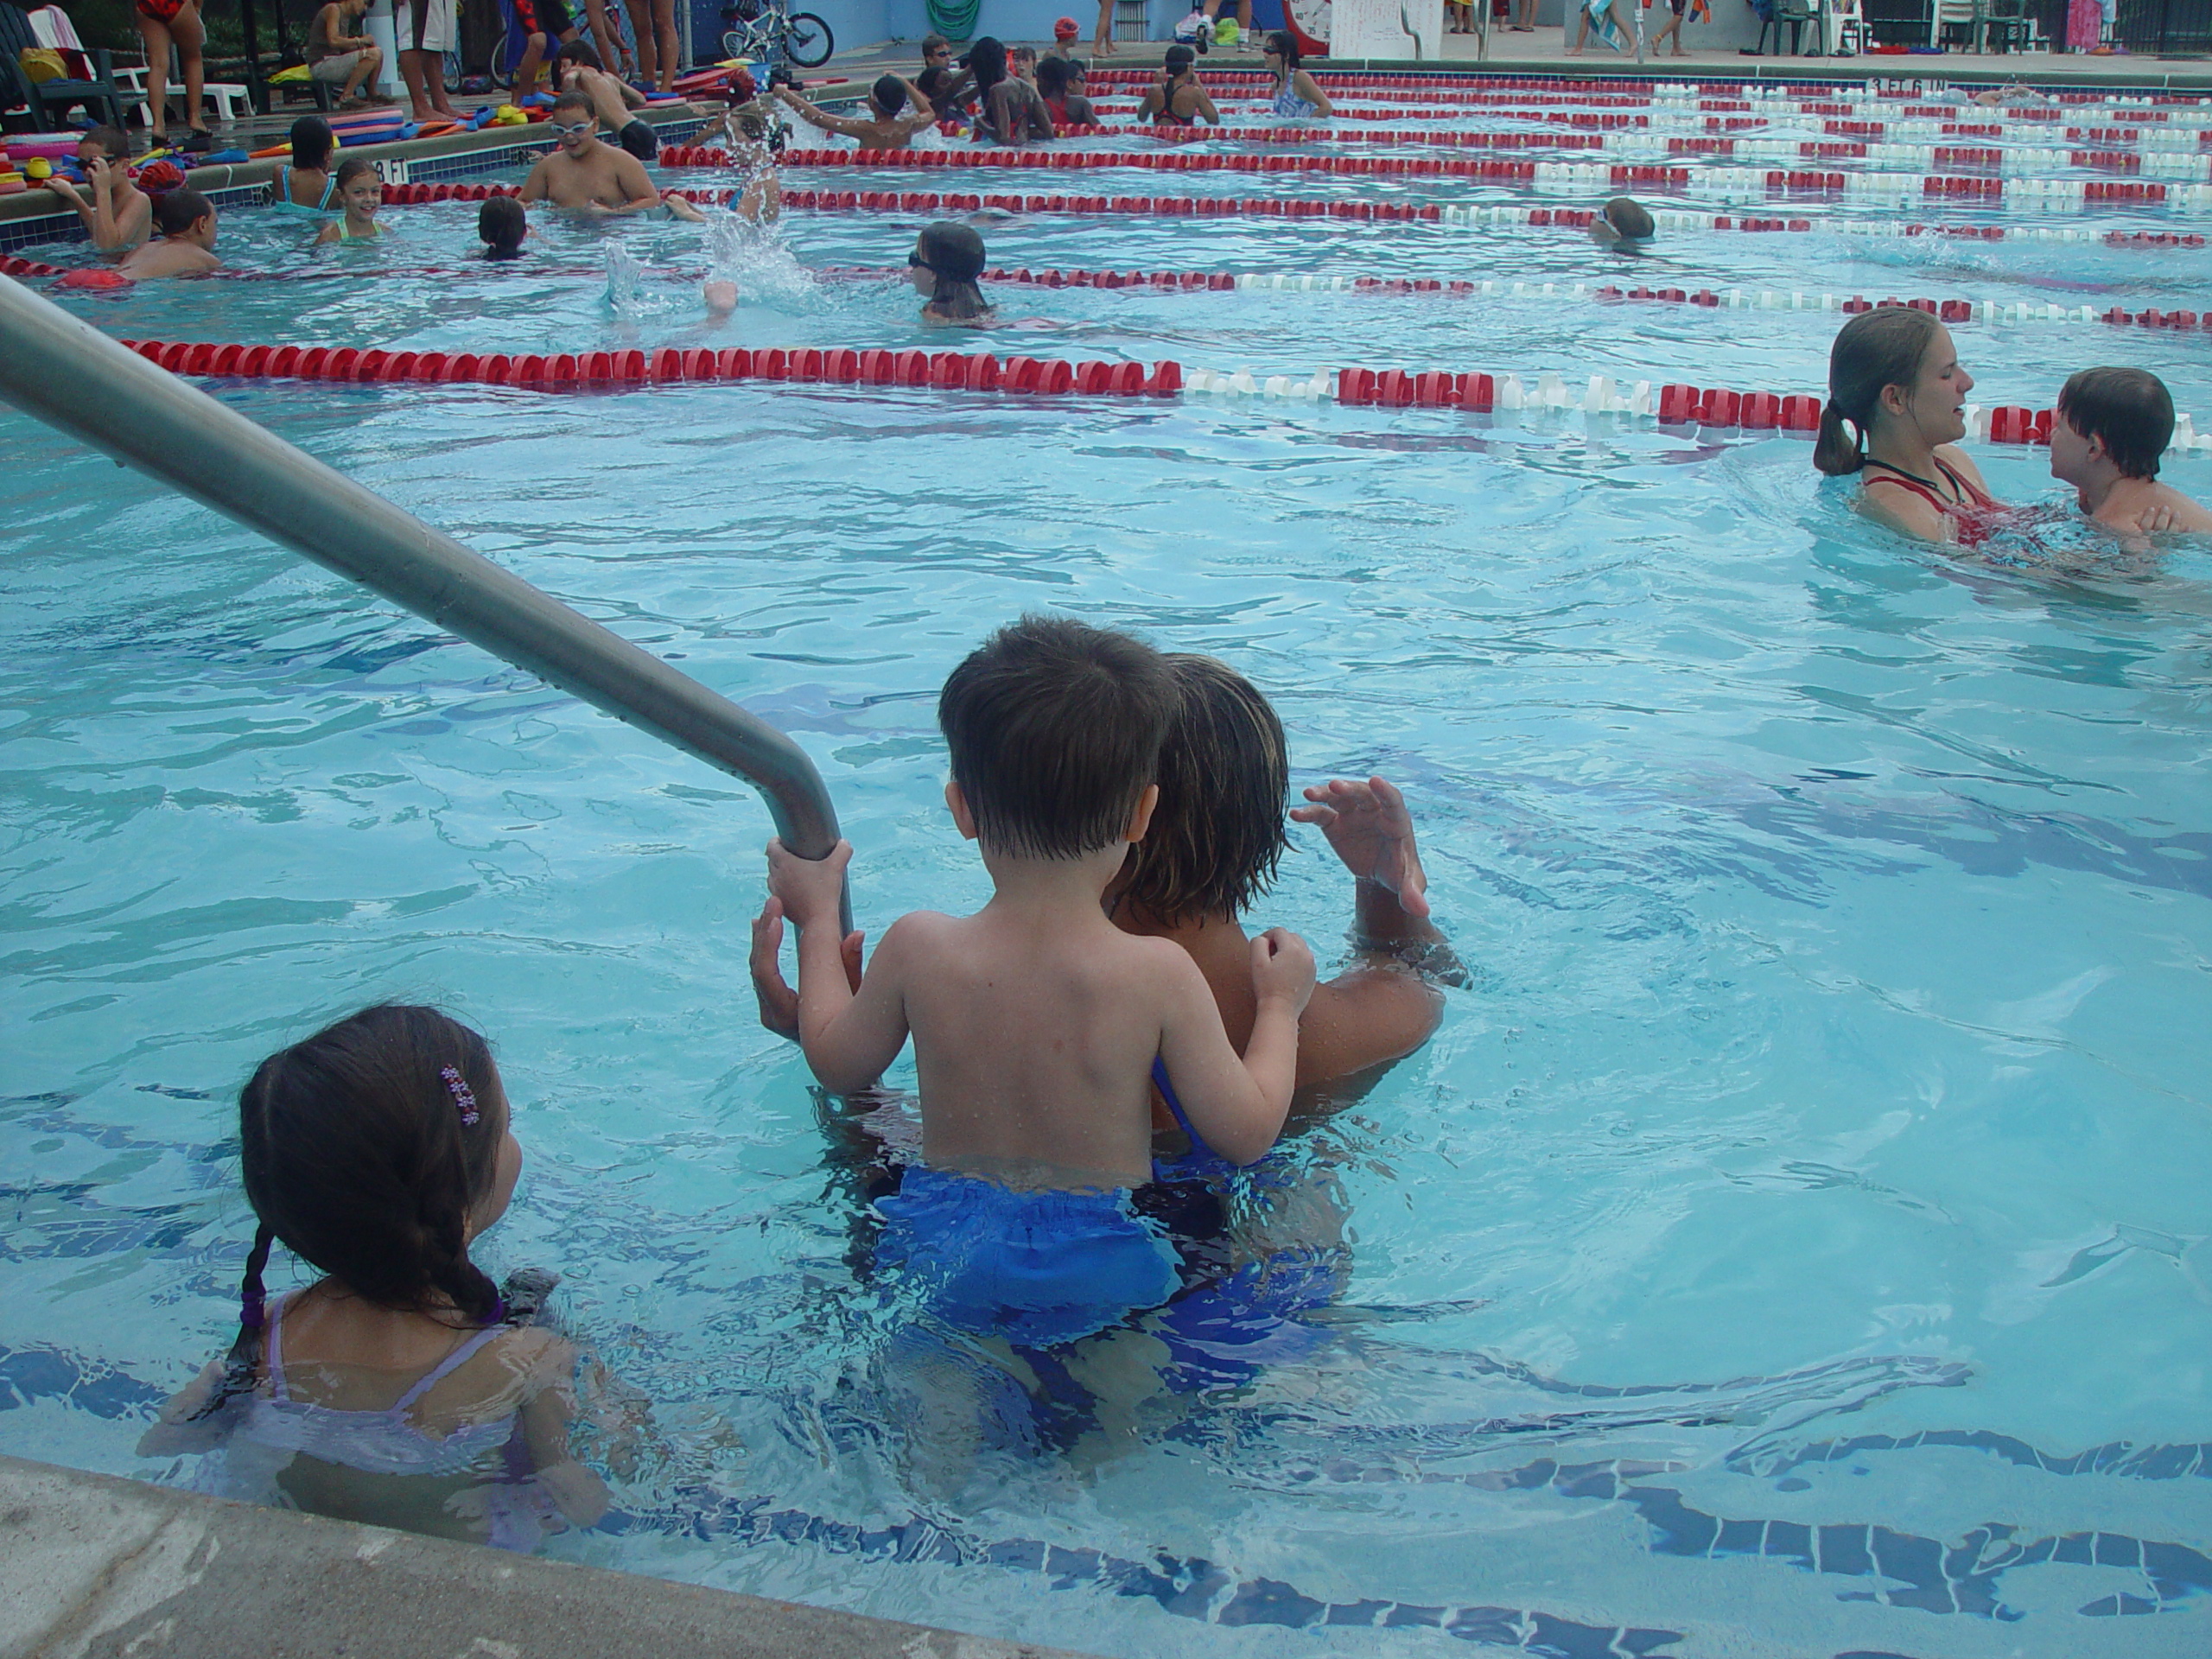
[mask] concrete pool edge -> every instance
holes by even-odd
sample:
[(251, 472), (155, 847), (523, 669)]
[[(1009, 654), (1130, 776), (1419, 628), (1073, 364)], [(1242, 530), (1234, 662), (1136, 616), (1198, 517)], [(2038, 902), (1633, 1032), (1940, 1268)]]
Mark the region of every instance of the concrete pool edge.
[(609, 1570), (519, 1556), (462, 1543), (199, 1496), (145, 1483), (0, 1455), (0, 1659), (74, 1659), (156, 1651), (170, 1659), (230, 1659), (252, 1653), (408, 1659), (433, 1651), (496, 1659), (657, 1652), (700, 1659), (1082, 1659), (1064, 1650), (939, 1630)]

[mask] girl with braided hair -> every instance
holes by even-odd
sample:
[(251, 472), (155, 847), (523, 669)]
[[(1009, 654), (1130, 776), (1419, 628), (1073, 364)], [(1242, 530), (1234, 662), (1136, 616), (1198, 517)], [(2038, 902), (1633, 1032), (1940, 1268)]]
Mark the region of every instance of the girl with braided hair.
[[(471, 1259), (470, 1244), (505, 1213), (522, 1164), (499, 1074), (480, 1034), (430, 1007), (378, 1005), (264, 1059), (240, 1096), (243, 1184), (259, 1224), (242, 1285), (240, 1327), (231, 1351), (166, 1405), (139, 1447), (143, 1456), (213, 1452), (203, 1484), (222, 1495), (527, 1551), (548, 1531), (594, 1522), (607, 1507), (605, 1486), (569, 1453), (576, 1350), (510, 1304), (550, 1287), (518, 1275), (503, 1293)], [(322, 1274), (304, 1289), (270, 1299), (263, 1277), (275, 1243)]]

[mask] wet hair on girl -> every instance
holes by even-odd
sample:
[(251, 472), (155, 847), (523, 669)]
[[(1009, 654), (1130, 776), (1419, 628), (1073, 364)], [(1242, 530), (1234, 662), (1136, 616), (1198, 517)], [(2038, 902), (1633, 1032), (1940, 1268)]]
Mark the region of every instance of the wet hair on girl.
[(1300, 54), (1294, 39), (1287, 31), (1277, 30), (1268, 35), (1265, 40), (1265, 51), (1274, 54), (1282, 59), (1285, 69), (1294, 71), (1300, 66)]
[(1166, 658), (1177, 699), (1158, 765), (1159, 801), (1147, 834), (1132, 850), (1133, 876), (1122, 896), (1162, 925), (1173, 925), (1217, 915), (1239, 916), (1269, 887), (1287, 840), (1285, 820), (1289, 780), (1287, 744), (1281, 721), (1267, 699), (1243, 676), (1217, 658), (1173, 653)]
[(967, 67), (974, 73), (976, 91), (980, 101), (993, 86), (1007, 78), (1007, 54), (1004, 45), (995, 37), (984, 36), (974, 41), (966, 60)]
[(1064, 95), (1068, 79), (1068, 67), (1066, 60), (1054, 57), (1048, 57), (1039, 60), (1037, 67), (1036, 82), (1039, 93), (1047, 99)]
[(976, 281), (988, 264), (985, 245), (978, 232), (966, 226), (948, 220), (927, 226), (919, 236), (916, 261), (935, 276), (935, 288), (925, 308), (939, 316), (957, 321), (985, 315), (994, 308), (983, 297)]
[(1169, 48), (1164, 55), (1163, 67), (1168, 79), (1173, 79), (1190, 71), (1195, 60), (1195, 54), (1190, 47), (1178, 43)]
[(518, 199), (510, 196), (497, 196), (486, 200), (480, 208), (479, 236), (487, 245), (485, 257), (494, 261), (518, 258), (527, 230), (526, 213)]
[(244, 1187), (259, 1223), (242, 1283), (240, 1329), (229, 1359), (230, 1379), (207, 1409), (251, 1384), (266, 1309), (263, 1275), (275, 1241), (367, 1303), (482, 1326), (505, 1317), (499, 1289), (469, 1259), (467, 1217), (491, 1193), (508, 1122), (490, 1050), (480, 1033), (433, 1007), (381, 1004), (365, 1009), (264, 1060), (240, 1094), (240, 1149)]
[(294, 168), (321, 171), (327, 170), (331, 155), (335, 144), (333, 130), (321, 117), (305, 116), (295, 121), (289, 130), (290, 163)]
[(351, 182), (365, 175), (375, 175), (377, 163), (366, 157), (359, 156), (347, 158), (340, 162), (335, 175), (335, 182), (341, 194)]
[(1900, 306), (1883, 306), (1854, 317), (1840, 330), (1831, 348), (1828, 400), (1822, 412), (1814, 457), (1815, 466), (1825, 474), (1841, 477), (1861, 470), (1866, 437), (1872, 430), (1884, 390), (1891, 385), (1912, 386), (1918, 378), (1923, 360), (1941, 324), (1923, 311)]

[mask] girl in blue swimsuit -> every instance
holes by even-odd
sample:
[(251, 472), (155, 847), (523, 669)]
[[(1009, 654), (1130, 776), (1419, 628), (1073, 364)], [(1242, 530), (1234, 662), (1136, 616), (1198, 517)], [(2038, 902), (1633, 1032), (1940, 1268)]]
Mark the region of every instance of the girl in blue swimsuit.
[(1333, 105), (1311, 74), (1300, 67), (1300, 54), (1294, 38), (1286, 30), (1272, 32), (1266, 39), (1263, 59), (1267, 70), (1275, 78), (1271, 110), (1275, 116), (1289, 118), (1330, 118), (1334, 114)]

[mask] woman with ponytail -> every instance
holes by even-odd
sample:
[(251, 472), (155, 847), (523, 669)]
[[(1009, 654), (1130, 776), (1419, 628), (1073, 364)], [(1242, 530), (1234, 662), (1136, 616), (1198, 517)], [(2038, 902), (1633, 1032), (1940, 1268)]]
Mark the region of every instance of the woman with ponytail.
[[(605, 1488), (568, 1450), (576, 1351), (551, 1331), (531, 1325), (471, 1258), (470, 1244), (505, 1211), (522, 1163), (499, 1074), (480, 1034), (428, 1007), (372, 1007), (263, 1061), (240, 1096), (243, 1184), (259, 1224), (241, 1289), (240, 1328), (230, 1353), (168, 1403), (139, 1447), (143, 1456), (219, 1451), (213, 1490), (237, 1497), (526, 1551), (564, 1523), (591, 1525), (607, 1507)], [(303, 1289), (271, 1299), (263, 1278), (276, 1243), (323, 1275)]]
[(1828, 400), (1823, 411), (1814, 459), (1818, 470), (1833, 476), (1861, 474), (1861, 508), (1896, 529), (1926, 540), (1971, 545), (1986, 537), (2003, 505), (1989, 494), (1976, 465), (1956, 446), (1965, 434), (1964, 404), (1975, 382), (1961, 365), (1948, 330), (1926, 311), (1885, 305), (1854, 317), (1839, 332), (1831, 350)]

